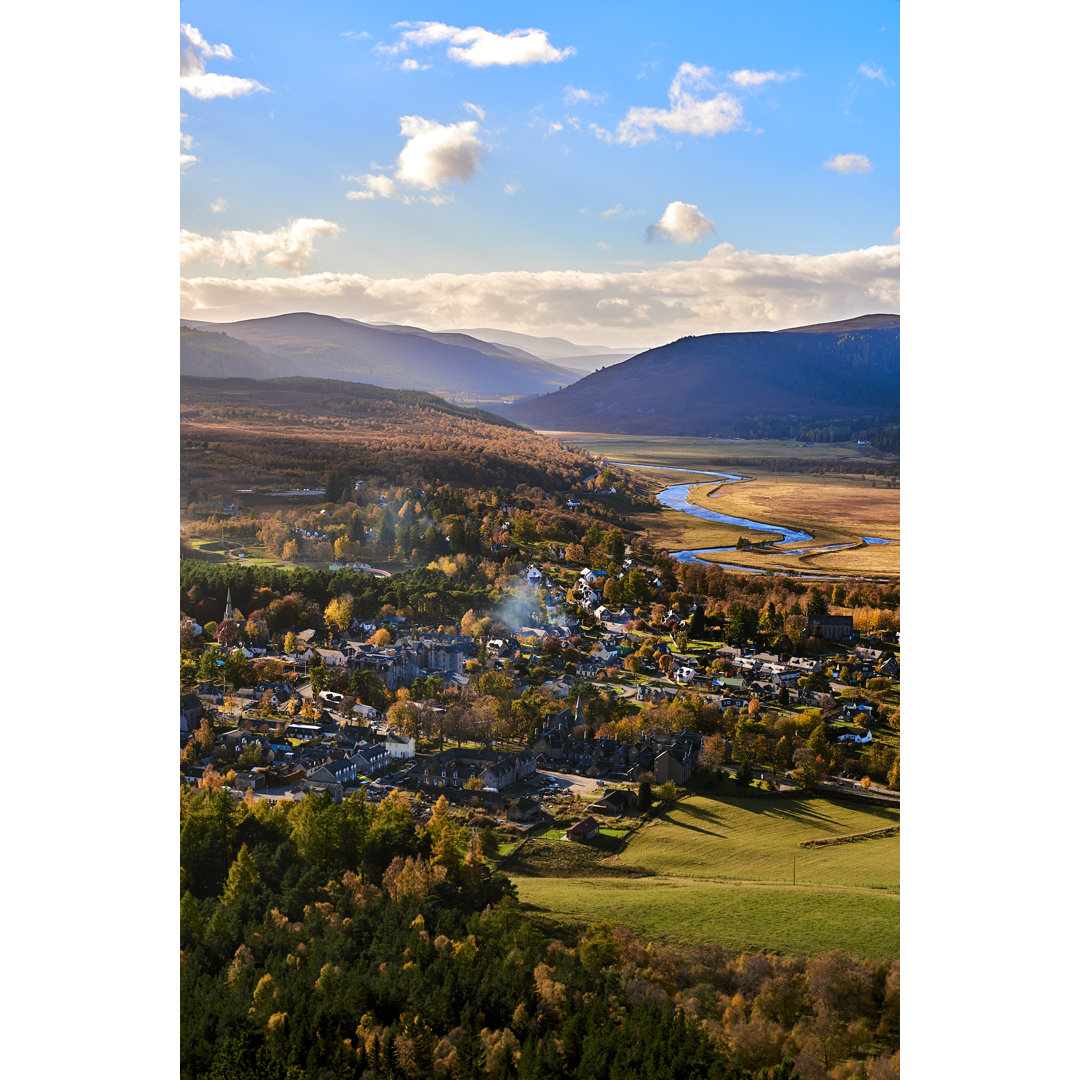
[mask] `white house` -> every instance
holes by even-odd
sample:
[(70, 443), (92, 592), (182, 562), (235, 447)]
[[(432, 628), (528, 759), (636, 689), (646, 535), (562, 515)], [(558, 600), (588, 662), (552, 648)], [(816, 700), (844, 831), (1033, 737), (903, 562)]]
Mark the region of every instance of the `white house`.
[(394, 733), (388, 733), (384, 743), (388, 756), (392, 759), (409, 760), (415, 758), (415, 741), (413, 736), (406, 736)]

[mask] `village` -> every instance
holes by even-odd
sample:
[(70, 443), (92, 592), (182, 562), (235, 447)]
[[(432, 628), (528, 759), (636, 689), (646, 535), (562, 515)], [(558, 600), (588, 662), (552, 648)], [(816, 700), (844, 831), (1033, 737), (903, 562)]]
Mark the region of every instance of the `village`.
[[(619, 569), (568, 568), (556, 562), (524, 567), (512, 601), (497, 619), (464, 618), (457, 625), (422, 626), (389, 609), (375, 618), (288, 632), (259, 642), (221, 633), (221, 626), (244, 625), (229, 596), (214, 638), (225, 646), (204, 648), (200, 681), (180, 698), (183, 783), (226, 787), (236, 799), (295, 799), (325, 791), (335, 802), (359, 792), (376, 803), (395, 790), (408, 793), (421, 820), (439, 796), (467, 811), (481, 811), (511, 836), (561, 827), (567, 840), (590, 840), (604, 817), (619, 819), (644, 807), (642, 787), (682, 791), (703, 770), (770, 791), (812, 787), (898, 803), (898, 786), (871, 779), (860, 760), (878, 733), (890, 736), (880, 690), (899, 691), (898, 633), (856, 634), (850, 615), (808, 614), (806, 632), (829, 644), (825, 655), (791, 656), (706, 638), (696, 617), (654, 605), (643, 631), (643, 607), (613, 609), (602, 601), (605, 576), (634, 574), (649, 590), (660, 589), (654, 574), (627, 555)], [(815, 749), (812, 769), (804, 749), (774, 753), (754, 724), (770, 713), (797, 744), (800, 730)], [(229, 673), (246, 664), (250, 671), (276, 676), (230, 687)], [(182, 616), (182, 638), (199, 643), (206, 628)], [(677, 715), (692, 718), (677, 731), (670, 726)], [(726, 717), (728, 724), (708, 723), (708, 717)]]

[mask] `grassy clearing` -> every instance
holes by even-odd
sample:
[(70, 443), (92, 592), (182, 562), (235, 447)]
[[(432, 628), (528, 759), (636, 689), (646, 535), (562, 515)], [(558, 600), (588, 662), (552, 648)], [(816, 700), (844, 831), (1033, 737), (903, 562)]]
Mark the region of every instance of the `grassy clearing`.
[(869, 831), (899, 823), (898, 809), (840, 803), (823, 798), (777, 799), (693, 796), (680, 801), (673, 809), (632, 835), (622, 858), (624, 862), (669, 875), (715, 879), (768, 882), (791, 882), (792, 856), (798, 849), (796, 875), (798, 883), (897, 890), (899, 886), (899, 838), (888, 838), (872, 845), (850, 845), (833, 849), (798, 850), (799, 842)]
[(554, 924), (569, 927), (606, 919), (627, 926), (648, 940), (683, 945), (705, 942), (740, 950), (813, 955), (836, 948), (863, 958), (899, 957), (899, 897), (892, 893), (846, 888), (715, 882), (672, 877), (652, 877), (641, 879), (582, 877), (515, 877), (520, 899)]
[(501, 867), (517, 885), (521, 899), (560, 925), (611, 920), (625, 924), (650, 939), (682, 943), (705, 940), (731, 947), (814, 954), (837, 946), (862, 957), (898, 955), (899, 835), (881, 835), (866, 843), (836, 843), (807, 848), (800, 844), (895, 829), (900, 821), (896, 808), (844, 803), (813, 795), (794, 799), (725, 795), (721, 797), (698, 795), (685, 798), (661, 816), (622, 837), (603, 833), (587, 846), (552, 839), (531, 841)]

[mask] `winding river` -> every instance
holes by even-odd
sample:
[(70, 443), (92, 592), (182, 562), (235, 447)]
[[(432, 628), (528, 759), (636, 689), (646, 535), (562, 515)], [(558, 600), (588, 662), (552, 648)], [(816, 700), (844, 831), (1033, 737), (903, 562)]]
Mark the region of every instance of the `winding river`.
[[(812, 535), (804, 531), (725, 514), (696, 505), (689, 500), (689, 490), (700, 482), (671, 485), (656, 494), (656, 498), (663, 506), (703, 519), (779, 535), (776, 544), (805, 543), (813, 540)], [(784, 576), (812, 578), (822, 576), (817, 574), (795, 574), (703, 559), (702, 555), (736, 551), (735, 546), (726, 546), (670, 552), (671, 556), (679, 561), (711, 565), (746, 573), (779, 573)], [(735, 474), (699, 469), (684, 469), (667, 466), (650, 466), (627, 462), (610, 462), (617, 466), (644, 470), (683, 473), (713, 477), (728, 481), (739, 481), (749, 479)], [(857, 540), (852, 542), (813, 548), (815, 552), (842, 550), (859, 546)], [(777, 554), (794, 555), (807, 554), (810, 548), (785, 548)], [(883, 544), (898, 542), (882, 538), (860, 537), (864, 544)]]

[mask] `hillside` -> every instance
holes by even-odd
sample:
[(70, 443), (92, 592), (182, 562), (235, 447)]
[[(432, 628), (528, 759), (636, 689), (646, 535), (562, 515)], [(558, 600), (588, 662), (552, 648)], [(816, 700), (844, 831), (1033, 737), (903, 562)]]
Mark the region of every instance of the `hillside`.
[[(370, 324), (318, 314), (300, 312), (224, 324), (183, 320), (181, 334), (181, 373), (187, 375), (266, 378), (291, 375), (365, 382), (392, 388), (421, 390), (447, 396), (485, 400), (546, 393), (571, 382), (579, 375), (515, 348), (509, 348), (459, 334), (435, 334), (413, 327)], [(210, 342), (200, 341), (201, 334), (214, 337)]]
[(468, 486), (525, 484), (567, 489), (595, 469), (584, 456), (564, 450), (555, 442), (482, 410), (455, 406), (424, 392), (389, 390), (375, 386), (341, 381), (295, 378), (265, 380), (180, 377), (181, 426), (181, 485), (183, 490), (273, 489), (311, 486), (335, 469), (378, 482), (440, 482)]
[(727, 333), (685, 338), (595, 372), (561, 391), (499, 409), (501, 414), (538, 429), (668, 435), (714, 435), (729, 437), (861, 438), (893, 428), (899, 421), (899, 316), (881, 315), (776, 332)]

